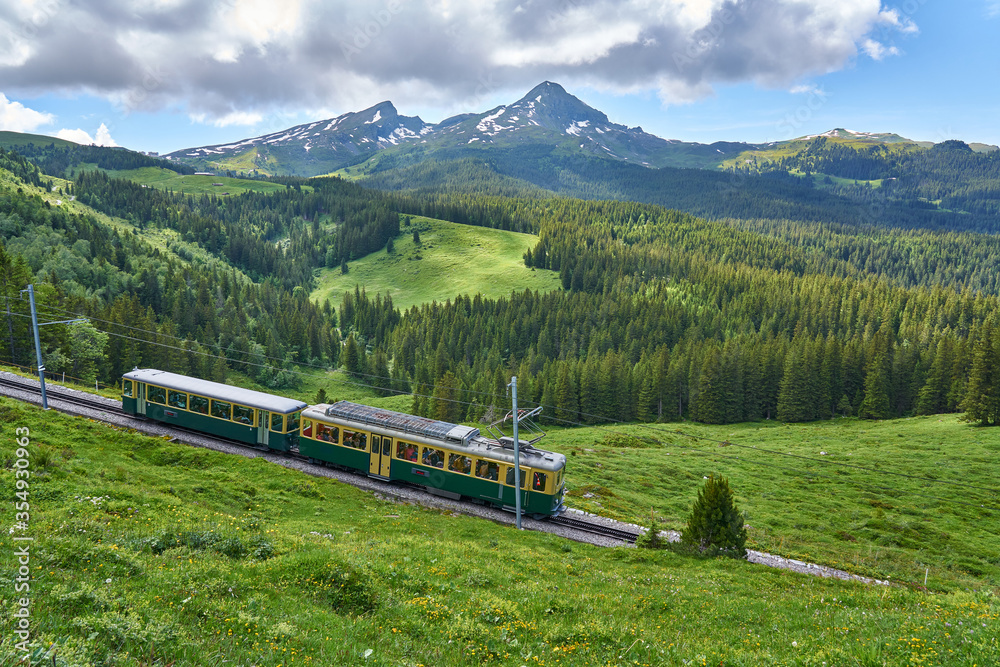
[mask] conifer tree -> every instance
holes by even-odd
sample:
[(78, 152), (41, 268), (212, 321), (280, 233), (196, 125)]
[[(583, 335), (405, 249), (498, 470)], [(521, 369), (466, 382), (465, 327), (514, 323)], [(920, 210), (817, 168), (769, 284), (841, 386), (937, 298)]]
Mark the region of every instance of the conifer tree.
[(747, 538), (743, 515), (736, 506), (732, 491), (726, 478), (712, 474), (699, 492), (686, 526), (682, 533), (682, 542), (695, 547), (703, 553), (716, 550), (721, 554), (742, 558), (746, 557), (745, 545)]
[(991, 325), (985, 325), (980, 333), (980, 337), (973, 346), (972, 368), (970, 372), (963, 407), (966, 413), (963, 419), (970, 422), (976, 422), (983, 426), (1000, 425), (1000, 346), (997, 341), (994, 329)]
[(342, 356), (343, 365), (347, 371), (353, 375), (359, 374), (362, 370), (359, 350), (353, 335), (350, 335), (344, 345)]
[(858, 410), (858, 417), (862, 419), (885, 419), (890, 417), (889, 380), (889, 362), (885, 351), (879, 350), (869, 366), (865, 379), (863, 400)]

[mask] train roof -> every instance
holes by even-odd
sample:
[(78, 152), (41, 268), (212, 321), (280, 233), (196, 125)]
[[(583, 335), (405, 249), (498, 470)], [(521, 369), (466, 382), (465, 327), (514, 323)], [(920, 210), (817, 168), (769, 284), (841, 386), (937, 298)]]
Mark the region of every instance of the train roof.
[(135, 369), (123, 375), (125, 378), (176, 390), (232, 402), (259, 409), (280, 413), (291, 413), (306, 408), (307, 404), (301, 401), (201, 379), (154, 369)]
[(327, 407), (324, 414), (329, 417), (334, 417), (400, 431), (433, 439), (467, 442), (471, 438), (479, 435), (479, 430), (475, 428), (354, 403), (346, 401), (340, 401)]
[[(426, 443), (435, 442), (440, 446), (467, 453), (513, 464), (514, 456), (512, 442), (502, 442), (481, 436), (480, 429), (343, 401), (330, 405), (321, 404), (312, 406), (302, 415), (307, 418), (318, 419), (326, 418), (366, 425), (388, 431), (403, 432), (414, 436), (414, 440)], [(566, 460), (563, 454), (538, 449), (522, 440), (521, 445), (521, 465), (555, 471), (565, 467)]]

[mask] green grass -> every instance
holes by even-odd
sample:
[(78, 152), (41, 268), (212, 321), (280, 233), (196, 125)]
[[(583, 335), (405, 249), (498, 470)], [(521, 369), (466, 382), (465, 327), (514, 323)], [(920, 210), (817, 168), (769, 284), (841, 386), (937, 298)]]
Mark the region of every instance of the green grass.
[(259, 153), (257, 146), (233, 156), (217, 160), (208, 160), (207, 163), (211, 168), (223, 171), (244, 172), (248, 173), (255, 170), (259, 173), (266, 175), (272, 174), (277, 164), (276, 159), (272, 156), (267, 156), (264, 160), (266, 166), (260, 166), (258, 157)]
[[(326, 299), (339, 306), (344, 292), (360, 285), (371, 295), (378, 293), (391, 295), (395, 306), (402, 309), (436, 300), (442, 302), (461, 294), (471, 295), (479, 293), (485, 298), (497, 298), (528, 289), (545, 292), (560, 288), (558, 273), (549, 271), (528, 269), (523, 264), (523, 253), (538, 240), (531, 235), (459, 224), (415, 216), (411, 227), (402, 227), (402, 234), (394, 240), (395, 250), (391, 255), (382, 250), (350, 263), (348, 274), (342, 274), (339, 268), (323, 269), (311, 297), (321, 302)], [(419, 229), (421, 244), (414, 246), (412, 235), (413, 228)]]
[(248, 191), (265, 192), (272, 192), (285, 189), (284, 185), (270, 182), (233, 178), (217, 175), (213, 176), (197, 175), (182, 175), (167, 169), (156, 167), (146, 167), (141, 169), (109, 171), (110, 175), (121, 178), (126, 178), (142, 184), (164, 190), (169, 189), (179, 193), (192, 194), (238, 195)]
[(15, 147), (29, 144), (33, 144), (37, 146), (46, 146), (53, 144), (57, 147), (77, 146), (78, 145), (74, 142), (44, 135), (40, 135), (7, 131), (0, 131), (0, 146), (7, 147)]
[[(465, 517), (385, 501), (335, 481), (308, 477), (274, 464), (189, 447), (0, 399), (0, 418), (7, 428), (29, 428), (30, 525), (16, 534), (30, 536), (32, 664), (77, 665), (435, 665), (763, 665), (989, 665), (999, 661), (1000, 602), (985, 589), (931, 594), (903, 587), (874, 587), (798, 575), (732, 560), (700, 561), (665, 552), (597, 548)], [(15, 453), (9, 446), (0, 484), (13, 498)], [(0, 643), (0, 661), (18, 657), (9, 625)], [(17, 567), (8, 542), (3, 568), (12, 573)], [(3, 604), (13, 613), (17, 605), (9, 592)], [(577, 456), (570, 475), (580, 475), (582, 464)], [(785, 512), (799, 511), (790, 498)]]
[[(1000, 488), (993, 471), (1000, 449), (1000, 432), (965, 424), (955, 414), (876, 422), (847, 419), (801, 424), (754, 423), (713, 427), (693, 424), (635, 425), (555, 431), (544, 443), (569, 458), (572, 505), (595, 513), (630, 520), (649, 515), (651, 507), (672, 529), (682, 530), (698, 487), (706, 476), (716, 472), (729, 478), (741, 509), (747, 512), (752, 548), (844, 569), (855, 573), (922, 586), (939, 591), (1000, 586), (1000, 539), (995, 528), (1000, 514)], [(605, 440), (617, 434), (650, 439), (640, 449)]]

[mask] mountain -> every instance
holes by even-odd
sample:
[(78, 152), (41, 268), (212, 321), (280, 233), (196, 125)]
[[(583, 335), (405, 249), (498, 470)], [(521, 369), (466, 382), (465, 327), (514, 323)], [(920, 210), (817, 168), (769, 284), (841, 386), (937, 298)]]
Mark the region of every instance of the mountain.
[(804, 136), (798, 138), (792, 141), (807, 141), (819, 138), (829, 138), (865, 141), (879, 143), (917, 143), (911, 140), (894, 133), (882, 133), (860, 132), (850, 130), (842, 128), (835, 128), (824, 133)]
[(363, 111), (345, 114), (335, 118), (303, 124), (281, 131), (233, 143), (178, 150), (165, 156), (169, 160), (207, 169), (229, 169), (246, 172), (257, 170), (263, 173), (308, 176), (323, 174), (366, 159), (384, 149), (418, 139), (430, 131), (432, 127), (419, 118), (400, 115), (390, 101), (385, 101)]
[(567, 154), (578, 154), (653, 167), (672, 166), (712, 167), (754, 146), (742, 143), (720, 142), (709, 145), (663, 139), (642, 130), (611, 122), (606, 114), (583, 103), (557, 83), (541, 82), (518, 101), (483, 112), (457, 115), (431, 125), (416, 117), (401, 116), (389, 101), (362, 111), (297, 126), (281, 131), (233, 143), (176, 150), (166, 158), (200, 168), (309, 176), (332, 172), (347, 166), (358, 164), (385, 152), (414, 152), (416, 159), (469, 152), (464, 149), (501, 148), (535, 145), (552, 146)]
[(554, 146), (568, 153), (629, 162), (649, 167), (680, 166), (687, 156), (695, 155), (714, 163), (749, 147), (745, 144), (714, 144), (710, 146), (665, 139), (647, 133), (640, 127), (631, 128), (611, 122), (606, 114), (587, 105), (556, 83), (546, 81), (534, 88), (514, 104), (500, 106), (484, 113), (459, 116), (448, 119), (437, 125), (427, 141), (427, 152), (459, 147), (496, 147), (507, 148), (534, 144)]

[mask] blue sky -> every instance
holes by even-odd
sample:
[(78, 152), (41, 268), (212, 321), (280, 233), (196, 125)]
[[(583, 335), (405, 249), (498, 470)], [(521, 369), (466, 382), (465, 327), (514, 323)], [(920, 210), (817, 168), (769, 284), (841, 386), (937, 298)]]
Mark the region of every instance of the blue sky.
[(285, 0), (90, 0), (25, 0), (0, 9), (0, 128), (163, 152), (194, 146), (228, 142), (366, 108), (388, 98), (401, 113), (436, 122), (456, 113), (479, 112), (516, 100), (541, 80), (555, 81), (615, 121), (667, 138), (702, 142), (783, 140), (840, 127), (859, 131), (892, 132), (927, 142), (954, 138), (1000, 145), (1000, 89), (995, 72), (1000, 61), (1000, 0), (904, 0), (892, 3), (869, 0), (491, 0), (457, 3), (446, 0)]

